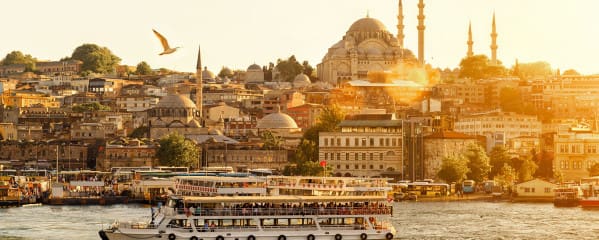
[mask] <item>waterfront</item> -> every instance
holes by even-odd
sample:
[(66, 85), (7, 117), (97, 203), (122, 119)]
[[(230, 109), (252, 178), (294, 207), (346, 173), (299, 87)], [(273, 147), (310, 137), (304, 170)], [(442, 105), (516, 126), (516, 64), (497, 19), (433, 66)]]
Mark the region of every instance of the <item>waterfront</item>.
[[(394, 203), (394, 218), (400, 239), (595, 239), (599, 234), (599, 228), (596, 224), (599, 220), (599, 211), (584, 210), (580, 208), (556, 208), (551, 204), (512, 203), (506, 202), (456, 201), (454, 202), (406, 202)], [(94, 206), (42, 206), (0, 209), (0, 239), (13, 239), (17, 240), (40, 239), (55, 240), (61, 239), (98, 240), (97, 230), (117, 219), (124, 221), (136, 221), (144, 219), (150, 212), (149, 205), (130, 205)]]

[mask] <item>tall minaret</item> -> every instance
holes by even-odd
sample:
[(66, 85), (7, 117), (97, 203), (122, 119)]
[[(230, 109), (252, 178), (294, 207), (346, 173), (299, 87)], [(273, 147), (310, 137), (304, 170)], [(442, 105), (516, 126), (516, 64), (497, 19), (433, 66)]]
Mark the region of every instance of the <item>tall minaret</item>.
[(471, 28), (471, 22), (469, 23), (468, 36), (467, 46), (468, 45), (467, 57), (472, 57), (473, 55), (472, 47), (473, 47), (472, 33)]
[(196, 86), (197, 84), (196, 93), (196, 108), (198, 112), (198, 115), (201, 120), (202, 117), (202, 102), (203, 96), (202, 91), (203, 87), (202, 80), (202, 74), (201, 53), (201, 49), (199, 45), (198, 47), (198, 54), (196, 70)]
[(404, 48), (404, 38), (405, 36), (403, 32), (404, 27), (403, 22), (403, 17), (404, 19), (403, 12), (402, 0), (399, 0), (398, 13), (397, 20), (398, 18), (397, 31), (398, 29), (397, 37), (399, 45), (400, 46), (403, 48)]
[(424, 21), (425, 17), (423, 13), (424, 8), (425, 4), (424, 5), (423, 0), (419, 0), (418, 9), (419, 7), (418, 24), (417, 28), (418, 30), (418, 60), (421, 65), (425, 64), (424, 63), (424, 32), (425, 28)]
[(493, 14), (492, 27), (492, 31), (491, 35), (492, 41), (490, 48), (491, 48), (491, 63), (492, 65), (496, 65), (497, 63), (497, 49), (498, 47), (496, 41), (497, 35), (496, 30), (495, 15), (495, 11)]

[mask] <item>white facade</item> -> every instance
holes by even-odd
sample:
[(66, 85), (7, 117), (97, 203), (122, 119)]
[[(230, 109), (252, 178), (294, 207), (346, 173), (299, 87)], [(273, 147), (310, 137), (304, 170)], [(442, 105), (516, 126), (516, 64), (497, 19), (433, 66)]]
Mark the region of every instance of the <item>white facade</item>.
[(516, 184), (516, 192), (518, 197), (539, 197), (552, 198), (554, 195), (554, 189), (556, 186), (555, 184), (542, 180), (538, 179), (534, 179), (529, 181), (518, 184)]
[(489, 151), (497, 145), (506, 145), (509, 139), (523, 136), (534, 137), (541, 137), (542, 125), (535, 115), (525, 115), (513, 113), (497, 112), (492, 113), (476, 114), (465, 116), (461, 116), (455, 123), (455, 131), (474, 136), (485, 136), (487, 139), (486, 150)]

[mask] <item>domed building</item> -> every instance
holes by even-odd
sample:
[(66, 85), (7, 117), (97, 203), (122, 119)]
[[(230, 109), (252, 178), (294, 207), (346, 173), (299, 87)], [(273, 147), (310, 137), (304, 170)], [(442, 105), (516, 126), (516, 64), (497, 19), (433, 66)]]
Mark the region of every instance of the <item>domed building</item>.
[(205, 82), (214, 82), (216, 79), (216, 75), (211, 71), (206, 68), (208, 67), (204, 67), (204, 70), (202, 72), (202, 80)]
[(264, 73), (262, 67), (256, 64), (253, 64), (249, 66), (246, 73), (246, 83), (264, 83)]
[[(399, 2), (399, 9), (397, 29), (397, 37), (390, 33), (382, 22), (374, 18), (367, 16), (354, 22), (349, 28), (341, 40), (330, 47), (323, 58), (321, 63), (317, 65), (318, 78), (322, 81), (337, 85), (353, 80), (365, 80), (369, 71), (390, 71), (402, 61), (408, 59), (416, 61), (416, 59), (410, 51), (404, 48), (403, 43), (404, 39), (403, 10), (401, 0)], [(423, 43), (424, 30), (425, 28), (423, 24), (424, 16), (419, 16), (418, 35), (419, 53), (420, 62), (422, 61)], [(421, 14), (425, 4), (418, 4)]]
[(273, 136), (281, 137), (284, 141), (284, 145), (289, 146), (297, 146), (302, 136), (301, 130), (298, 126), (294, 119), (288, 115), (284, 113), (280, 112), (280, 106), (277, 105), (276, 112), (269, 114), (265, 116), (261, 119), (257, 121), (256, 128), (258, 132), (259, 137), (263, 131), (268, 131), (272, 132)]
[(311, 82), (310, 78), (305, 74), (301, 73), (294, 78), (293, 85), (293, 87), (297, 89), (298, 88), (304, 88), (310, 86)]
[(150, 131), (150, 137), (156, 139), (175, 131), (176, 131), (183, 135), (188, 134), (200, 134), (208, 130), (202, 130), (201, 124), (197, 118), (198, 115), (196, 105), (190, 98), (185, 95), (174, 93), (170, 93), (170, 94), (162, 98), (154, 108), (148, 110), (148, 116)]

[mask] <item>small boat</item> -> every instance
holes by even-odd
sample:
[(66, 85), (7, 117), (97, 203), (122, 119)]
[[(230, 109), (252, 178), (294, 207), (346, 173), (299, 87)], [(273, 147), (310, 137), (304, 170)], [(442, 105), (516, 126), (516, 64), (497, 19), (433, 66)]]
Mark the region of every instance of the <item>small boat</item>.
[(599, 197), (595, 196), (591, 196), (593, 197), (587, 197), (579, 200), (579, 203), (581, 207), (586, 208), (599, 208)]

